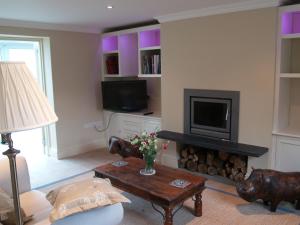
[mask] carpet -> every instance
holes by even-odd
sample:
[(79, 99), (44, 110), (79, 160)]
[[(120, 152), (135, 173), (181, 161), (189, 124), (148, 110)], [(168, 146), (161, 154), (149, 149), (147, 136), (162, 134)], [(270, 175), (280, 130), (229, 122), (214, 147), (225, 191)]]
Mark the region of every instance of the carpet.
[[(194, 203), (190, 198), (184, 203), (184, 207), (174, 216), (174, 225), (300, 225), (300, 210), (296, 211), (289, 203), (282, 203), (276, 213), (271, 213), (266, 206), (259, 202), (253, 203), (249, 203), (238, 197), (233, 186), (210, 180), (208, 180), (206, 188), (203, 193), (203, 216), (198, 218), (192, 215)], [(162, 216), (152, 208), (150, 203), (128, 193), (123, 193), (133, 202), (129, 204), (123, 204), (124, 208), (124, 218), (121, 225), (162, 225)], [(87, 178), (93, 176), (93, 172), (90, 172), (52, 185), (46, 188), (42, 189), (42, 191), (46, 192), (58, 186)]]

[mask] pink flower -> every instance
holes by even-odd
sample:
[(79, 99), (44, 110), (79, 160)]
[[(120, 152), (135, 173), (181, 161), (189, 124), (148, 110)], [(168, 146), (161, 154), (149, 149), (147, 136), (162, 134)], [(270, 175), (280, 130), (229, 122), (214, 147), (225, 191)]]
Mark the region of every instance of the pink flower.
[(167, 150), (168, 146), (169, 143), (163, 143), (162, 145), (162, 149), (165, 150)]

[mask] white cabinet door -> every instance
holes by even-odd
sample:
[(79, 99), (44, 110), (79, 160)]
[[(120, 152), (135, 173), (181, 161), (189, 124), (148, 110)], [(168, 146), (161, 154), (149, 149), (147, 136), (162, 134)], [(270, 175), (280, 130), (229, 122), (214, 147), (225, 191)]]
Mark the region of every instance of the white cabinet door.
[(299, 163), (300, 155), (300, 139), (298, 138), (292, 138), (280, 136), (278, 136), (277, 139), (276, 143), (275, 164), (276, 169), (281, 171), (288, 172), (300, 171), (300, 161)]
[(128, 140), (132, 137), (136, 135), (139, 135), (143, 130), (143, 121), (138, 117), (122, 115), (121, 118), (121, 123), (120, 123), (122, 131), (122, 138), (126, 140)]
[(145, 119), (144, 122), (143, 130), (147, 132), (148, 133), (150, 133), (161, 130), (161, 124), (160, 119), (150, 118), (152, 119)]

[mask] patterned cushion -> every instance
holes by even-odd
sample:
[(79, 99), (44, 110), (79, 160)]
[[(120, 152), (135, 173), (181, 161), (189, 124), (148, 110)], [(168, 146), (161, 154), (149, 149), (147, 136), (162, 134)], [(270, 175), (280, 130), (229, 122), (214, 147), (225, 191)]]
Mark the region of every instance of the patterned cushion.
[(47, 198), (52, 205), (53, 205), (53, 209), (50, 214), (50, 222), (52, 223), (67, 216), (93, 209), (99, 207), (110, 205), (117, 203), (126, 202), (131, 202), (122, 195), (113, 187), (111, 185), (109, 181), (105, 179), (95, 178), (86, 180), (67, 185), (51, 191), (47, 194)]

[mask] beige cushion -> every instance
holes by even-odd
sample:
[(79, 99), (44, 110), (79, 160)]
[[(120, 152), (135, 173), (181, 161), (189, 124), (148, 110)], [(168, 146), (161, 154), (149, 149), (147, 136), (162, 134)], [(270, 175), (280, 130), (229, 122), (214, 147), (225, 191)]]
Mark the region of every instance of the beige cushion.
[[(16, 217), (14, 208), (13, 201), (7, 193), (0, 188), (0, 222), (4, 224), (2, 225), (15, 225), (16, 221)], [(21, 215), (23, 218), (23, 222), (27, 222), (31, 220), (32, 218), (32, 216), (26, 216), (24, 211), (25, 210), (21, 209)]]
[(53, 205), (53, 209), (50, 214), (50, 219), (51, 223), (52, 223), (67, 216), (93, 209), (99, 207), (110, 205), (117, 203), (126, 202), (131, 202), (121, 194), (112, 186), (108, 180), (97, 178), (92, 178), (87, 180), (86, 180), (67, 185), (65, 186), (49, 192), (47, 198)]
[(33, 215), (33, 219), (27, 223), (25, 224), (28, 225), (34, 225), (43, 220), (46, 218), (48, 222), (48, 225), (50, 225), (50, 222), (48, 218), (51, 211), (53, 207), (52, 206), (45, 197), (46, 195), (40, 191), (34, 190), (33, 191), (27, 192), (20, 195), (20, 197), (21, 205), (24, 210), (26, 215)]

